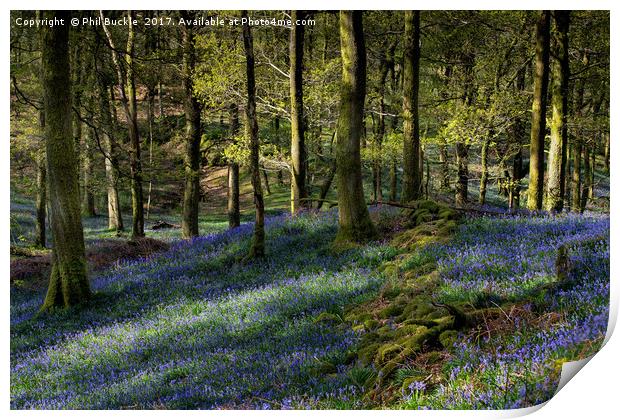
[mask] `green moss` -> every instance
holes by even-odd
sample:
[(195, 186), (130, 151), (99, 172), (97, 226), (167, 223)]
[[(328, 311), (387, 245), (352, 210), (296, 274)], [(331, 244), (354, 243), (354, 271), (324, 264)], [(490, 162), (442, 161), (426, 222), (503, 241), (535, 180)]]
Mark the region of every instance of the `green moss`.
[(391, 304), (378, 313), (381, 318), (388, 318), (398, 316), (402, 314), (405, 308), (405, 305), (401, 303), (396, 302), (392, 304)]
[(378, 350), (382, 344), (374, 342), (358, 349), (357, 353), (357, 357), (359, 362), (362, 366), (367, 366), (371, 364), (375, 358)]
[(458, 332), (454, 330), (444, 330), (439, 336), (439, 341), (442, 345), (444, 348), (448, 348), (452, 346), (456, 339), (458, 335)]
[(439, 205), (435, 202), (431, 200), (422, 200), (418, 202), (418, 209), (424, 209), (431, 213), (437, 213), (440, 209), (440, 205)]
[(401, 352), (403, 348), (401, 345), (394, 343), (387, 343), (378, 348), (374, 361), (379, 365), (382, 365), (389, 360), (391, 360), (393, 357)]
[(376, 328), (380, 325), (379, 321), (373, 319), (369, 319), (369, 320), (364, 321), (364, 328), (368, 330), (372, 330)]

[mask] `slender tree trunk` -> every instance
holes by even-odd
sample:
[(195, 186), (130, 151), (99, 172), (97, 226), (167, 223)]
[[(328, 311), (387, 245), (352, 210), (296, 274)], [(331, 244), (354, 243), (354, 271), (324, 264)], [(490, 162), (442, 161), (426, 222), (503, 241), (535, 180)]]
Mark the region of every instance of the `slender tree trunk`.
[(340, 11), (340, 33), (342, 64), (343, 65), (339, 116), (338, 123), (336, 148), (339, 224), (336, 242), (342, 243), (350, 241), (358, 242), (373, 238), (376, 234), (366, 206), (363, 189), (360, 150), (360, 140), (363, 132), (364, 106), (366, 90), (366, 53), (362, 23), (362, 11)]
[[(518, 209), (520, 206), (520, 199), (521, 187), (520, 182), (523, 177), (523, 157), (521, 146), (515, 155), (513, 159), (512, 178), (512, 182), (511, 186), (509, 190), (509, 207), (512, 209)], [(522, 132), (524, 129), (522, 125), (518, 130)]]
[(391, 201), (395, 202), (397, 198), (397, 166), (396, 162), (392, 162), (390, 166), (390, 201)]
[(582, 186), (580, 205), (580, 212), (585, 211), (587, 204), (589, 193), (592, 170), (590, 156), (590, 147), (585, 144), (582, 150), (583, 156), (583, 164), (584, 170)]
[(377, 201), (383, 201), (382, 180), (382, 146), (385, 134), (385, 125), (386, 103), (385, 104), (386, 86), (387, 78), (390, 67), (391, 51), (391, 46), (384, 52), (384, 56), (381, 60), (380, 67), (379, 98), (379, 112), (377, 124), (377, 139), (378, 156), (374, 164), (375, 180), (374, 184), (375, 196)]
[(528, 197), (528, 209), (533, 210), (542, 210), (543, 198), (544, 170), (544, 145), (546, 126), (546, 113), (549, 66), (550, 20), (550, 11), (543, 11), (540, 15), (536, 28), (536, 70), (534, 80), (534, 96), (532, 108), (532, 122), (530, 146), (530, 163)]
[[(582, 177), (581, 173), (582, 165), (582, 154), (584, 147), (582, 127), (577, 126), (575, 129), (575, 135), (572, 142), (572, 159), (573, 163), (571, 193), (571, 210), (574, 212), (580, 212), (582, 208)], [(573, 112), (577, 120), (581, 119), (584, 101), (585, 81), (582, 79), (575, 84), (575, 91), (573, 97)], [(583, 60), (588, 60), (586, 55)]]
[(262, 172), (263, 178), (266, 194), (267, 196), (271, 195), (271, 193), (268, 175), (267, 171), (264, 168), (260, 171)]
[(155, 92), (153, 89), (149, 89), (148, 95), (147, 116), (148, 124), (149, 146), (149, 182), (147, 195), (146, 212), (146, 220), (148, 221), (150, 216), (151, 200), (152, 196), (153, 178), (154, 171), (153, 166), (153, 125), (155, 106)]
[[(464, 206), (468, 201), (468, 183), (469, 179), (468, 164), (470, 146), (467, 139), (459, 139), (456, 143), (455, 147), (457, 171), (457, 178), (455, 186), (455, 201), (457, 206)], [(473, 71), (475, 63), (475, 56), (469, 52), (464, 52), (463, 55), (465, 80), (464, 81), (464, 87), (463, 100), (464, 106), (470, 107), (474, 103), (475, 88), (474, 86)]]
[(306, 200), (308, 196), (306, 182), (306, 162), (305, 131), (303, 105), (303, 63), (304, 41), (304, 26), (293, 24), (298, 19), (303, 19), (305, 14), (301, 11), (293, 11), (291, 13), (292, 25), (289, 44), (290, 66), (291, 129), (291, 156), (292, 160), (291, 173), (291, 213), (294, 214), (298, 212), (301, 207), (307, 207), (310, 203)]
[(405, 11), (405, 33), (403, 99), (403, 135), (404, 139), (403, 158), (403, 172), (401, 201), (405, 203), (420, 198), (421, 192), (420, 150), (419, 115), (418, 101), (419, 91), (420, 36), (420, 11)]
[(143, 200), (142, 177), (140, 141), (137, 116), (137, 107), (133, 57), (134, 51), (134, 40), (135, 34), (133, 24), (131, 23), (134, 17), (133, 11), (130, 15), (128, 30), (127, 53), (125, 56), (127, 71), (127, 91), (129, 114), (129, 133), (132, 149), (130, 160), (131, 175), (132, 205), (133, 220), (132, 229), (132, 237), (144, 237), (144, 219)]
[(608, 175), (610, 172), (610, 137), (609, 133), (604, 133), (605, 140), (604, 157), (604, 163), (605, 171)]
[[(88, 300), (91, 295), (86, 269), (85, 250), (80, 212), (79, 189), (77, 178), (77, 160), (71, 130), (71, 80), (69, 72), (69, 25), (57, 25), (52, 27), (44, 26), (40, 28), (42, 35), (41, 41), (45, 120), (45, 131), (48, 183), (51, 226), (54, 242), (52, 254), (52, 267), (48, 289), (41, 311), (45, 311), (57, 307), (67, 307), (80, 304)], [(68, 21), (70, 17), (70, 11), (45, 11), (43, 16), (51, 20), (56, 18)]]
[(564, 207), (568, 209), (572, 209), (571, 193), (572, 187), (572, 171), (573, 163), (572, 165), (573, 160), (572, 153), (573, 148), (568, 141), (567, 150), (567, 157), (566, 174), (565, 181), (565, 203)]
[(566, 168), (568, 141), (568, 132), (566, 123), (568, 107), (569, 55), (568, 44), (568, 38), (570, 11), (554, 11), (556, 30), (554, 34), (554, 45), (555, 51), (553, 63), (551, 140), (549, 149), (547, 191), (547, 200), (546, 207), (548, 211), (561, 212), (564, 204)]
[[(228, 203), (227, 207), (229, 224), (230, 229), (240, 226), (239, 190), (239, 163), (232, 161), (228, 165)], [(230, 103), (229, 108), (229, 134), (232, 142), (236, 142), (236, 138), (239, 128), (238, 105), (235, 103)]]
[(95, 203), (95, 199), (92, 185), (91, 185), (93, 177), (93, 162), (94, 158), (93, 153), (93, 130), (89, 127), (86, 135), (84, 138), (84, 148), (83, 171), (83, 192), (82, 196), (83, 200), (83, 214), (87, 217), (96, 217)]
[[(44, 248), (46, 245), (46, 205), (47, 207), (46, 165), (45, 152), (41, 151), (40, 155), (37, 158), (37, 185), (36, 208), (35, 246)], [(42, 108), (39, 113), (39, 126), (43, 137), (45, 140), (45, 114)]]
[(482, 146), (481, 155), (481, 176), (479, 190), (479, 204), (484, 205), (486, 200), (486, 196), (488, 179), (488, 150), (490, 142), (490, 138), (486, 138)]
[(448, 159), (448, 155), (447, 146), (444, 142), (439, 145), (439, 159), (441, 170), (441, 181), (440, 189), (443, 191), (450, 191), (450, 175)]
[(118, 190), (118, 163), (116, 155), (115, 141), (113, 137), (115, 132), (112, 119), (108, 85), (102, 76), (98, 74), (99, 93), (98, 91), (99, 103), (99, 112), (101, 116), (102, 126), (102, 146), (104, 153), (107, 190), (108, 220), (108, 229), (120, 232), (124, 229), (120, 205)]
[[(107, 26), (103, 24), (103, 28), (111, 48), (121, 92), (121, 101), (127, 123), (131, 148), (130, 157), (130, 167), (132, 202), (132, 238), (144, 237), (144, 219), (141, 160), (141, 150), (137, 116), (136, 90), (135, 83), (135, 72), (133, 60), (135, 40), (135, 29), (133, 25), (134, 12), (129, 11), (128, 37), (126, 46), (125, 65), (121, 65), (113, 39)], [(103, 19), (103, 11), (99, 13)]]
[(573, 143), (572, 157), (573, 161), (572, 176), (571, 205), (571, 210), (578, 213), (581, 209), (581, 165), (582, 143), (580, 139), (574, 138)]
[(468, 180), (469, 176), (468, 171), (468, 160), (469, 146), (462, 142), (456, 142), (456, 154), (457, 176), (457, 181), (455, 185), (455, 199), (456, 205), (461, 207), (468, 203)]
[[(251, 27), (247, 24), (243, 26), (243, 37), (246, 62), (246, 72), (247, 96), (245, 130), (250, 144), (250, 156), (251, 178), (254, 193), (255, 217), (254, 233), (252, 243), (249, 254), (250, 257), (261, 257), (265, 255), (264, 207), (264, 202), (260, 178), (259, 153), (258, 123), (257, 123), (255, 98), (256, 92), (255, 81), (253, 40)], [(242, 18), (247, 18), (248, 14), (245, 10), (242, 13)]]
[(590, 200), (594, 198), (594, 176), (596, 168), (596, 144), (594, 144), (591, 151), (591, 167), (590, 176), (588, 184), (588, 199), (591, 199)]
[[(185, 92), (184, 104), (186, 120), (186, 137), (184, 163), (185, 169), (185, 182), (183, 206), (182, 233), (184, 238), (190, 238), (199, 235), (198, 220), (200, 193), (200, 144), (201, 138), (200, 127), (201, 123), (200, 108), (198, 101), (194, 94), (192, 82), (192, 77), (195, 67), (194, 26), (185, 25), (182, 30), (183, 42), (183, 84)], [(181, 12), (188, 21), (194, 20), (194, 14), (190, 12)]]

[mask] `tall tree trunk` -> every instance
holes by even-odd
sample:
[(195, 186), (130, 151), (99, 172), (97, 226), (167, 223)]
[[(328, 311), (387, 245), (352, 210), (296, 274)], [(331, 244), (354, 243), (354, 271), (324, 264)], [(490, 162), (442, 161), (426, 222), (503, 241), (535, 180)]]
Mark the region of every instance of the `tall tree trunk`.
[(468, 160), (469, 146), (462, 142), (456, 142), (456, 148), (457, 181), (455, 184), (455, 201), (457, 206), (464, 206), (468, 200), (468, 181), (469, 177), (468, 168)]
[[(575, 129), (575, 135), (572, 142), (572, 159), (573, 163), (572, 174), (571, 197), (571, 210), (574, 212), (580, 212), (582, 208), (582, 178), (581, 174), (582, 164), (582, 153), (585, 146), (583, 140), (583, 132), (578, 125)], [(584, 99), (585, 83), (583, 79), (579, 79), (575, 85), (575, 91), (573, 97), (573, 113), (578, 121), (581, 117), (584, 104)], [(584, 61), (587, 61), (587, 55), (584, 55)]]
[[(229, 228), (234, 228), (240, 225), (239, 191), (239, 164), (231, 160), (228, 164), (228, 201), (227, 208), (229, 224)], [(239, 128), (238, 105), (232, 101), (229, 106), (229, 134), (232, 142), (236, 142), (236, 138)]]
[(405, 203), (420, 198), (421, 192), (420, 150), (419, 115), (418, 99), (419, 93), (420, 34), (420, 11), (405, 11), (404, 79), (403, 84), (403, 131), (404, 143), (403, 152), (403, 172), (401, 201)]
[[(509, 209), (518, 209), (520, 205), (520, 199), (521, 187), (520, 182), (523, 177), (523, 157), (521, 146), (515, 155), (513, 159), (512, 178), (511, 183), (509, 190)], [(523, 125), (516, 129), (521, 132), (525, 131)]]
[[(243, 26), (243, 36), (246, 64), (247, 102), (245, 112), (246, 110), (245, 132), (250, 144), (250, 155), (251, 181), (254, 193), (255, 217), (254, 233), (252, 243), (249, 254), (250, 257), (261, 257), (265, 255), (264, 207), (264, 202), (261, 184), (259, 161), (259, 147), (258, 126), (256, 114), (256, 108), (255, 97), (256, 93), (254, 65), (255, 61), (254, 56), (252, 31), (250, 26), (247, 24)], [(248, 13), (244, 10), (242, 13), (242, 18), (248, 18)]]
[(390, 166), (390, 201), (396, 202), (397, 198), (397, 166), (396, 162), (392, 162)]
[(479, 204), (484, 205), (486, 200), (486, 196), (488, 179), (488, 151), (490, 142), (490, 138), (487, 138), (483, 143), (481, 153), (481, 176), (479, 188)]
[[(469, 152), (470, 146), (467, 139), (459, 139), (456, 143), (455, 147), (457, 171), (457, 178), (455, 186), (455, 201), (457, 206), (464, 206), (468, 201), (468, 183), (469, 179), (468, 164)], [(475, 63), (475, 56), (469, 52), (463, 53), (464, 71), (465, 78), (464, 83), (463, 102), (465, 106), (469, 107), (473, 104), (474, 100), (475, 91), (473, 75), (473, 71)]]
[(594, 198), (594, 176), (596, 168), (596, 143), (592, 146), (591, 153), (591, 168), (590, 175), (588, 183), (588, 199), (591, 199), (590, 200)]
[[(91, 294), (87, 275), (83, 232), (80, 214), (79, 187), (77, 179), (77, 161), (71, 129), (72, 108), (71, 103), (71, 80), (69, 72), (69, 25), (57, 25), (52, 27), (46, 26), (41, 27), (42, 58), (47, 168), (51, 226), (54, 242), (52, 254), (52, 267), (48, 289), (41, 311), (45, 311), (57, 307), (67, 307), (80, 304), (88, 300)], [(56, 18), (68, 21), (70, 17), (70, 11), (45, 11), (42, 16), (51, 20)]]
[(379, 100), (379, 114), (378, 116), (376, 138), (378, 151), (376, 162), (374, 162), (374, 188), (376, 201), (383, 201), (382, 180), (382, 146), (386, 129), (385, 121), (386, 107), (385, 99), (387, 78), (390, 68), (391, 52), (392, 54), (391, 46), (389, 46), (382, 57), (380, 64)]
[(123, 222), (118, 191), (118, 164), (114, 136), (115, 131), (111, 113), (111, 108), (108, 87), (108, 83), (102, 75), (98, 74), (97, 78), (99, 87), (98, 98), (99, 96), (99, 111), (102, 123), (102, 146), (104, 153), (107, 190), (108, 222), (108, 228), (119, 232), (123, 230)]
[[(44, 150), (42, 150), (37, 158), (37, 185), (36, 208), (35, 246), (44, 248), (46, 245), (46, 217), (47, 195), (46, 159)], [(42, 137), (45, 139), (45, 113), (42, 108), (39, 112), (39, 125)]]
[[(121, 101), (127, 123), (131, 148), (130, 157), (130, 167), (132, 202), (132, 238), (144, 237), (144, 218), (141, 161), (141, 150), (137, 116), (136, 90), (135, 83), (135, 72), (133, 60), (135, 40), (135, 29), (133, 25), (134, 12), (129, 11), (128, 35), (125, 58), (125, 66), (121, 65), (119, 57), (110, 32), (107, 26), (103, 24), (103, 28), (112, 51), (112, 56), (117, 73), (117, 77), (120, 84)], [(100, 11), (100, 16), (104, 20), (103, 12)]]
[(573, 160), (572, 168), (571, 203), (571, 210), (578, 213), (581, 209), (581, 165), (582, 143), (580, 139), (574, 137), (573, 142), (572, 158)]
[(294, 214), (299, 211), (301, 207), (305, 207), (310, 204), (307, 200), (308, 194), (306, 184), (306, 162), (305, 131), (303, 105), (303, 63), (304, 41), (304, 26), (293, 24), (298, 19), (303, 19), (305, 15), (303, 11), (296, 11), (292, 10), (291, 15), (292, 25), (289, 44), (290, 66), (291, 133), (291, 156), (292, 160), (291, 173), (291, 213)]
[(84, 147), (83, 170), (83, 192), (82, 196), (83, 200), (83, 214), (87, 217), (96, 217), (95, 200), (92, 183), (93, 175), (93, 162), (94, 158), (93, 147), (93, 131), (91, 127), (86, 127), (87, 132), (85, 137), (84, 135)]
[(132, 237), (144, 237), (144, 221), (143, 198), (142, 179), (141, 156), (141, 150), (137, 114), (137, 109), (134, 62), (133, 64), (135, 30), (132, 23), (135, 14), (131, 11), (128, 28), (127, 53), (125, 56), (127, 76), (127, 83), (126, 81), (129, 115), (129, 134), (132, 148), (132, 152), (130, 157), (132, 202)]
[[(76, 160), (78, 179), (78, 184), (80, 184), (80, 173), (82, 169), (81, 164), (81, 154), (82, 132), (83, 124), (79, 117), (79, 112), (81, 112), (82, 90), (84, 75), (84, 71), (82, 63), (82, 55), (79, 48), (73, 48), (73, 60), (71, 64), (71, 68), (73, 73), (73, 78), (72, 91), (73, 99), (72, 104), (73, 108), (72, 117), (72, 132), (77, 161)], [(81, 200), (82, 191), (79, 191), (80, 199)]]
[(608, 175), (610, 172), (610, 137), (609, 133), (604, 133), (605, 140), (604, 155), (604, 163), (605, 171)]
[(534, 210), (542, 210), (543, 198), (544, 168), (544, 149), (545, 141), (547, 93), (549, 75), (550, 11), (542, 11), (538, 20), (536, 28), (536, 68), (534, 80), (534, 95), (532, 109), (532, 121), (530, 145), (530, 164), (527, 209)]
[(555, 11), (554, 16), (556, 27), (554, 34), (554, 47), (555, 51), (552, 69), (553, 73), (552, 82), (552, 106), (551, 139), (549, 150), (547, 189), (547, 200), (546, 207), (548, 211), (561, 212), (564, 204), (566, 168), (568, 141), (567, 119), (568, 103), (569, 61), (568, 38), (570, 11)]
[(148, 96), (147, 115), (148, 125), (149, 147), (149, 181), (147, 194), (146, 213), (146, 219), (148, 222), (150, 215), (151, 203), (153, 183), (153, 176), (154, 172), (153, 167), (153, 139), (154, 135), (153, 130), (153, 125), (155, 106), (155, 90), (150, 88), (149, 87)]
[(342, 75), (339, 119), (338, 120), (336, 149), (339, 225), (336, 242), (343, 243), (350, 241), (358, 242), (373, 238), (376, 234), (366, 206), (363, 189), (360, 150), (360, 141), (363, 131), (364, 105), (366, 90), (366, 54), (361, 11), (340, 11), (340, 33), (342, 64)]
[(441, 169), (440, 182), (440, 189), (443, 191), (450, 191), (450, 175), (448, 157), (447, 145), (444, 143), (440, 143), (439, 148), (439, 160)]
[(580, 205), (580, 212), (585, 211), (587, 204), (589, 193), (592, 170), (590, 156), (590, 147), (585, 144), (582, 150), (583, 156), (583, 164), (584, 170), (582, 186)]
[[(183, 84), (185, 92), (184, 104), (186, 121), (186, 136), (184, 161), (185, 171), (185, 183), (183, 205), (182, 232), (184, 238), (190, 238), (199, 235), (198, 220), (200, 193), (200, 147), (201, 135), (200, 130), (201, 120), (199, 103), (194, 93), (192, 82), (192, 77), (195, 66), (194, 28), (190, 25), (184, 25), (182, 29), (183, 59)], [(194, 19), (194, 13), (184, 11), (182, 13), (188, 22)]]

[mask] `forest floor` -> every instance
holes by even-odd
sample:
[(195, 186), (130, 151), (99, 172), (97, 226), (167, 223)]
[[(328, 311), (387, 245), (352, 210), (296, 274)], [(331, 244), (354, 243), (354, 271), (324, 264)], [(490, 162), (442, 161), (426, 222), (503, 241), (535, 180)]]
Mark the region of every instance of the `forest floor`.
[[(337, 229), (337, 211), (315, 212), (291, 219), (274, 205), (266, 223), (267, 258), (256, 261), (245, 261), (252, 230), (251, 221), (230, 232), (223, 216), (201, 219), (202, 236), (191, 241), (174, 240), (178, 230), (146, 233), (166, 242), (168, 249), (104, 266), (90, 273), (95, 296), (88, 306), (36, 317), (45, 292), (44, 284), (23, 282), (11, 286), (11, 408), (510, 408), (538, 404), (554, 395), (560, 363), (590, 355), (599, 347), (606, 332), (609, 301), (609, 216), (599, 213), (554, 216), (517, 214), (494, 217), (457, 217), (428, 201), (412, 212), (373, 206), (370, 212), (381, 233), (381, 241), (335, 253), (330, 246)], [(85, 221), (87, 243), (94, 243), (107, 235), (103, 217)], [(14, 202), (15, 218), (26, 218), (29, 202)], [(162, 214), (152, 218), (178, 222)], [(285, 196), (273, 186), (272, 197)]]

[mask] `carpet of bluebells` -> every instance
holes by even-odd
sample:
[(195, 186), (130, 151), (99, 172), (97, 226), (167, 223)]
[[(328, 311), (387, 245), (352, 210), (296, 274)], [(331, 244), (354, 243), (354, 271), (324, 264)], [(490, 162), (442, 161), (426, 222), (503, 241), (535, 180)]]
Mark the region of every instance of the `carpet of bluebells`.
[[(294, 218), (279, 216), (267, 219), (267, 259), (251, 262), (244, 261), (252, 231), (252, 224), (186, 242), (176, 241), (170, 251), (141, 260), (124, 262), (91, 280), (97, 296), (88, 307), (43, 317), (34, 317), (43, 297), (11, 290), (11, 408), (333, 408), (360, 408), (363, 391), (352, 383), (345, 359), (359, 338), (351, 329), (315, 321), (325, 311), (337, 313), (347, 305), (373, 298), (384, 280), (374, 269), (397, 254), (397, 250), (379, 242), (336, 255), (328, 248), (337, 230), (336, 212)], [(598, 348), (607, 329), (609, 298), (609, 217), (600, 215), (518, 216), (467, 219), (448, 244), (434, 244), (421, 251), (437, 262), (442, 282), (437, 298), (445, 302), (466, 300), (491, 306), (515, 301), (536, 314), (555, 313), (554, 321), (537, 328), (513, 315), (514, 329), (507, 334), (462, 336), (451, 350), (442, 385), (430, 387), (423, 381), (412, 382), (398, 406), (405, 408), (507, 408), (533, 405), (551, 398), (556, 387), (558, 362), (587, 356)], [(570, 284), (542, 295), (539, 288), (554, 281), (557, 248), (566, 243), (571, 261)], [(321, 370), (326, 364), (336, 369)]]
[[(416, 383), (403, 395), (406, 408), (499, 409), (519, 408), (539, 404), (551, 398), (556, 389), (562, 362), (584, 358), (592, 354), (599, 348), (606, 333), (609, 313), (609, 217), (602, 215), (564, 215), (558, 216), (487, 218), (472, 219), (465, 223), (449, 244), (430, 247), (424, 251), (437, 259), (442, 281), (438, 299), (448, 302), (466, 299), (473, 304), (479, 305), (486, 300), (488, 306), (509, 302), (526, 302), (521, 316), (508, 314), (515, 329), (504, 334), (463, 337), (454, 344), (451, 360), (444, 368), (448, 381), (433, 390), (426, 390), (425, 383)], [(561, 244), (567, 246), (570, 265), (568, 284), (541, 294), (541, 287), (556, 280), (555, 261)], [(534, 313), (542, 320), (547, 314), (550, 322), (533, 327), (523, 317)]]
[(141, 260), (125, 262), (91, 280), (97, 296), (88, 307), (43, 317), (34, 316), (44, 297), (13, 292), (11, 298), (11, 408), (64, 408), (268, 408), (307, 407), (314, 402), (350, 394), (344, 374), (317, 374), (326, 362), (343, 370), (346, 353), (358, 338), (351, 330), (331, 328), (314, 321), (321, 312), (342, 310), (343, 306), (373, 297), (383, 280), (371, 270), (396, 254), (392, 248), (379, 243), (334, 255), (329, 248), (337, 227), (336, 212), (321, 215), (308, 215), (294, 219), (281, 215), (267, 220), (267, 258), (251, 262), (244, 261), (253, 227), (248, 223), (236, 229), (197, 238), (190, 242), (177, 241), (168, 252)]

